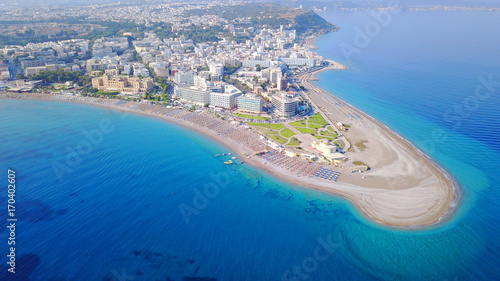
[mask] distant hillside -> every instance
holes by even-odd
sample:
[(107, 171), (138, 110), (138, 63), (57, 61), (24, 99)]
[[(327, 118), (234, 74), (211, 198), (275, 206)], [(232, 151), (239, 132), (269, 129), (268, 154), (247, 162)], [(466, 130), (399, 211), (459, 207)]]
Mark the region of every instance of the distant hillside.
[(274, 4), (243, 4), (245, 5), (225, 6), (218, 6), (207, 9), (201, 9), (189, 10), (185, 12), (185, 16), (202, 15), (216, 15), (231, 20), (241, 18), (250, 18), (250, 21), (240, 23), (240, 25), (250, 25), (260, 27), (266, 26), (272, 28), (278, 28), (283, 25), (291, 29), (296, 29), (299, 35), (304, 36), (312, 34), (332, 32), (338, 29), (336, 26), (328, 22), (323, 18), (314, 12), (307, 10), (287, 7)]
[[(390, 1), (384, 0), (292, 0), (294, 1), (286, 0), (269, 0), (270, 2), (294, 8), (302, 5), (303, 8), (310, 9), (322, 9), (326, 7), (329, 10), (341, 8), (366, 8), (387, 7), (388, 5), (392, 5)], [(452, 6), (475, 7), (500, 7), (500, 1), (496, 0), (402, 0), (392, 2), (393, 4), (397, 2), (400, 7), (405, 8), (422, 5), (425, 6), (434, 6), (441, 5)]]

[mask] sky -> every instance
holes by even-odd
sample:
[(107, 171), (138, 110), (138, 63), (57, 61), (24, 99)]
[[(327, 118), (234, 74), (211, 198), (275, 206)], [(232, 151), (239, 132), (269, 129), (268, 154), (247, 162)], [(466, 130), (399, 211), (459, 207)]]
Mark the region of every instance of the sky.
[[(290, 0), (256, 0), (253, 2), (272, 2), (291, 5), (299, 5), (301, 4), (305, 7), (316, 6), (326, 6), (340, 3), (344, 3), (344, 6), (383, 5), (391, 0), (343, 0), (345, 1), (337, 0), (298, 0), (294, 1)], [(93, 4), (120, 2), (119, 0), (0, 0), (0, 5), (5, 6), (9, 6), (13, 5), (18, 6), (51, 6)], [(467, 6), (493, 6), (500, 7), (500, 0), (399, 0), (402, 6), (425, 5), (444, 5)], [(183, 0), (167, 0), (163, 2), (180, 2)], [(132, 2), (129, 0), (121, 0), (121, 2)]]

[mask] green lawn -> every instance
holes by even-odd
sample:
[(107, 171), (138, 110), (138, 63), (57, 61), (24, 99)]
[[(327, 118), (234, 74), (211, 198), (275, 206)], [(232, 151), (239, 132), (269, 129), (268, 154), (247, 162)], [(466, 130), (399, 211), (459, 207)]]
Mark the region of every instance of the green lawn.
[[(253, 123), (249, 122), (248, 124), (252, 126), (254, 126), (255, 129), (264, 134), (269, 138), (274, 140), (278, 143), (282, 145), (288, 142), (288, 137), (286, 138), (283, 137), (277, 132), (281, 129), (286, 127), (282, 124), (275, 124), (257, 123)], [(290, 129), (285, 129), (285, 130), (289, 130)], [(291, 133), (293, 133), (291, 130)]]
[(267, 134), (265, 135), (272, 134), (277, 134), (277, 131), (267, 128), (261, 127), (255, 127), (255, 129), (262, 133)]
[(317, 113), (309, 118), (309, 123), (313, 123), (318, 125), (322, 125), (324, 126), (328, 125), (328, 122), (320, 115), (322, 114)]
[(268, 120), (271, 118), (267, 117), (252, 115), (236, 113), (234, 113), (232, 114), (238, 117), (250, 119), (263, 120)]
[(332, 141), (335, 139), (333, 138), (320, 135), (315, 135), (314, 137), (318, 139), (326, 139)]
[(282, 145), (288, 142), (288, 139), (282, 137), (278, 135), (274, 135), (270, 134), (269, 136), (268, 134), (268, 137), (273, 139), (274, 140), (278, 143)]
[(322, 128), (325, 126), (323, 125), (318, 125), (313, 123), (309, 123), (309, 128), (314, 129)]
[(316, 129), (312, 129), (300, 127), (295, 127), (296, 129), (302, 133), (309, 134), (316, 134), (317, 132), (317, 130)]
[(338, 135), (335, 133), (327, 131), (320, 131), (320, 135), (329, 137), (336, 138)]
[(296, 135), (293, 131), (287, 128), (286, 128), (281, 131), (281, 135), (286, 138), (289, 138), (295, 135)]
[(336, 131), (331, 127), (333, 126), (328, 126), (327, 129), (332, 132), (336, 133)]
[(301, 143), (298, 139), (294, 137), (295, 138), (292, 138), (288, 144), (290, 146), (299, 146)]
[(248, 125), (258, 127), (262, 127), (269, 128), (275, 130), (279, 130), (286, 127), (285, 126), (285, 125), (277, 123), (273, 124), (264, 123), (260, 123), (248, 122)]
[(307, 127), (305, 120), (299, 120), (301, 121), (297, 121), (289, 123), (291, 126), (296, 127)]

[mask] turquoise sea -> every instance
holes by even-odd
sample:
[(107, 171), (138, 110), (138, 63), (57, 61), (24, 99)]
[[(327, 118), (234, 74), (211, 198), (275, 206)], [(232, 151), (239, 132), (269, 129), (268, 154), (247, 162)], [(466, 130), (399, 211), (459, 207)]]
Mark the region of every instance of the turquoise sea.
[[(347, 57), (340, 46), (355, 45), (356, 27), (362, 29), (375, 18), (368, 12), (322, 14), (325, 18), (341, 27), (341, 31), (320, 37), (317, 42), (319, 54), (344, 63), (351, 69), (321, 73), (318, 85), (380, 120), (414, 143), (433, 158), (456, 178), (462, 187), (462, 199), (455, 214), (443, 224), (423, 230), (394, 230), (367, 221), (347, 202), (341, 199), (281, 182), (258, 170), (244, 165), (228, 167), (212, 155), (231, 151), (192, 132), (160, 120), (85, 105), (38, 101), (0, 101), (0, 183), (0, 220), (6, 225), (7, 213), (7, 168), (16, 171), (16, 266), (17, 272), (14, 276), (7, 272), (8, 230), (0, 227), (0, 280), (385, 280), (500, 280), (500, 194), (499, 190), (500, 118), (500, 72), (500, 16), (493, 12), (403, 12), (396, 15), (356, 53)], [(483, 78), (490, 85), (475, 93)]]

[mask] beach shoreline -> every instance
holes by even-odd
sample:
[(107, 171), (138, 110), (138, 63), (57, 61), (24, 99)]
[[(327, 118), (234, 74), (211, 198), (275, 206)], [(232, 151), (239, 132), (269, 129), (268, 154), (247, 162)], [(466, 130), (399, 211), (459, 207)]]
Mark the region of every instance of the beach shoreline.
[[(328, 93), (331, 95), (337, 100), (354, 111), (358, 114), (363, 116), (390, 134), (394, 135), (398, 139), (411, 147), (410, 149), (415, 150), (419, 154), (424, 157), (437, 169), (441, 172), (444, 177), (451, 182), (451, 185), (454, 196), (449, 205), (450, 208), (433, 224), (428, 225), (436, 225), (450, 219), (455, 214), (460, 202), (461, 196), (461, 187), (455, 178), (445, 168), (440, 165), (431, 157), (424, 152), (414, 144), (386, 125), (372, 116), (357, 108), (351, 104), (337, 97), (332, 93)], [(317, 77), (318, 74), (329, 70), (345, 70), (349, 68), (335, 61), (329, 60), (331, 62), (342, 66), (341, 67), (327, 68), (321, 69), (313, 72), (311, 78), (308, 82), (315, 87), (323, 91), (325, 91), (312, 82), (314, 81), (320, 81)]]
[[(358, 210), (362, 216), (370, 220), (389, 227), (406, 229), (418, 229), (435, 225), (447, 220), (453, 212), (450, 201), (447, 208), (439, 213), (439, 216), (434, 216), (430, 219), (426, 217), (422, 219), (414, 220), (416, 219), (397, 221), (386, 219), (378, 214), (377, 208), (369, 205), (364, 205), (357, 192), (361, 193), (362, 198), (364, 191), (367, 197), (373, 192), (378, 193), (384, 190), (371, 187), (372, 190), (343, 182), (339, 183), (323, 182), (319, 180), (302, 177), (298, 176), (278, 167), (265, 164), (265, 161), (261, 158), (252, 156), (249, 160), (241, 153), (248, 150), (244, 145), (224, 136), (220, 136), (215, 132), (187, 121), (183, 121), (172, 117), (162, 116), (158, 114), (139, 110), (130, 109), (104, 104), (98, 104), (90, 101), (60, 100), (55, 100), (51, 97), (44, 97), (43, 95), (37, 98), (29, 94), (17, 98), (19, 99), (42, 100), (49, 101), (77, 103), (133, 113), (160, 119), (197, 132), (231, 149), (240, 159), (270, 175), (293, 185), (299, 187), (312, 189), (344, 198), (351, 202)], [(389, 193), (395, 190), (385, 190)], [(350, 189), (356, 189), (354, 193)], [(5, 98), (1, 94), (0, 98)]]

